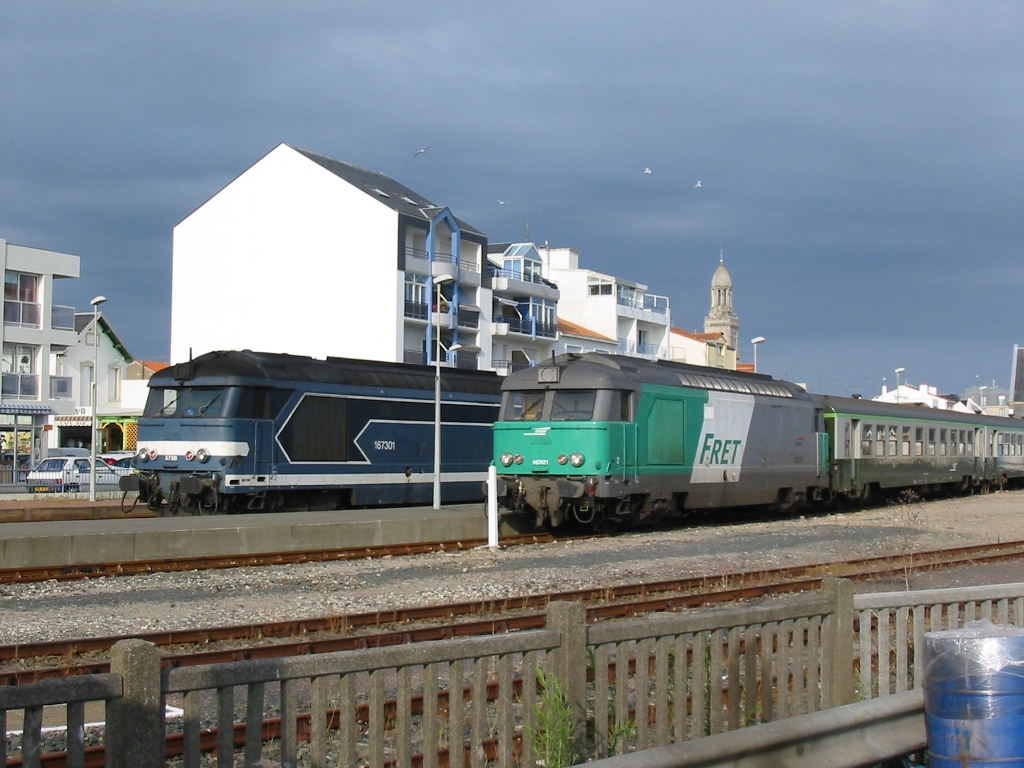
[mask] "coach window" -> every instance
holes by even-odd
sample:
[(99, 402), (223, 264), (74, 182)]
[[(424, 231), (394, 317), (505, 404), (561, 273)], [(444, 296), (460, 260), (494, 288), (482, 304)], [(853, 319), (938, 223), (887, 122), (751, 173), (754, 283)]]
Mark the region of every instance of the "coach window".
[(905, 457), (910, 456), (911, 427), (907, 426), (901, 426), (901, 437), (900, 454)]
[(920, 427), (916, 427), (915, 432), (914, 455), (917, 456), (923, 456), (924, 451), (923, 446), (924, 428)]
[(888, 456), (897, 456), (897, 428), (891, 425), (888, 429)]
[(939, 455), (946, 456), (948, 452), (948, 446), (947, 429), (939, 429)]
[(869, 424), (863, 425), (861, 434), (860, 451), (861, 457), (870, 457), (872, 452), (872, 437), (873, 427)]
[(877, 425), (875, 432), (875, 447), (873, 455), (876, 456), (881, 457), (885, 455), (885, 425)]
[(926, 452), (928, 456), (934, 456), (936, 450), (935, 446), (936, 442), (936, 432), (935, 428), (928, 428), (927, 437), (927, 447)]

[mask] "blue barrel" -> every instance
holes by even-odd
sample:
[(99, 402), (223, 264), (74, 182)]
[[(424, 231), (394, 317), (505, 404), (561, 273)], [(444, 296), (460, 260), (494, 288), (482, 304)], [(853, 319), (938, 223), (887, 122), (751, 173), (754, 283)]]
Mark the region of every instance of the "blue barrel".
[(985, 622), (970, 622), (964, 629), (925, 633), (923, 689), (924, 690), (929, 767), (944, 768), (1024, 766), (1024, 630)]

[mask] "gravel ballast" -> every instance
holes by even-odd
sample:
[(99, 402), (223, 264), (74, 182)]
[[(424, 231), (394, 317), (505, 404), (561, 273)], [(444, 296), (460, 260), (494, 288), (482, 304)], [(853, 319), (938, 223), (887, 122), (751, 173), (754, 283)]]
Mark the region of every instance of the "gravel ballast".
[[(696, 576), (714, 575), (810, 563), (819, 563), (1024, 539), (1024, 490), (983, 496), (732, 525), (701, 524), (665, 531), (628, 533), (606, 538), (429, 555), (267, 567), (252, 567), (0, 586), (0, 645), (306, 618), (395, 608), (422, 606)], [(1024, 581), (1024, 569), (1017, 562), (998, 566), (967, 568), (943, 575), (925, 574), (871, 589)]]

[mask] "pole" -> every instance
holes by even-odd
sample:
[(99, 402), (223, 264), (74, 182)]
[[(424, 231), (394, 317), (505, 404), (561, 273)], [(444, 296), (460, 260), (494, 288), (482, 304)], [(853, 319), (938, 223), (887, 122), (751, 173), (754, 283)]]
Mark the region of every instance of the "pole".
[(493, 551), (499, 547), (498, 536), (497, 482), (496, 466), (493, 463), (488, 466), (487, 483), (488, 487), (487, 500), (488, 536), (488, 545)]
[(440, 335), (441, 283), (435, 282), (436, 300), (436, 310), (437, 324), (435, 336), (435, 348), (434, 361), (435, 365), (434, 424), (433, 492), (432, 505), (435, 510), (440, 509), (441, 489), (441, 456), (441, 392)]
[(98, 296), (91, 301), (94, 310), (93, 333), (93, 366), (91, 386), (91, 429), (90, 452), (89, 489), (89, 502), (96, 502), (96, 474), (98, 421), (97, 416), (97, 392), (99, 336), (99, 306), (107, 300), (104, 296)]

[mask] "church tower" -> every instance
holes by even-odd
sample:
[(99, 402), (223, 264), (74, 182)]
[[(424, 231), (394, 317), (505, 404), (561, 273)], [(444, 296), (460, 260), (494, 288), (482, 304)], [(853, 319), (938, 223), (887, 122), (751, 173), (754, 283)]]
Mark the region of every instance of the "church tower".
[(720, 254), (720, 263), (713, 276), (711, 290), (711, 308), (704, 325), (705, 333), (722, 333), (729, 347), (738, 350), (739, 320), (733, 309), (732, 294), (733, 284), (729, 273), (724, 265), (724, 255)]

